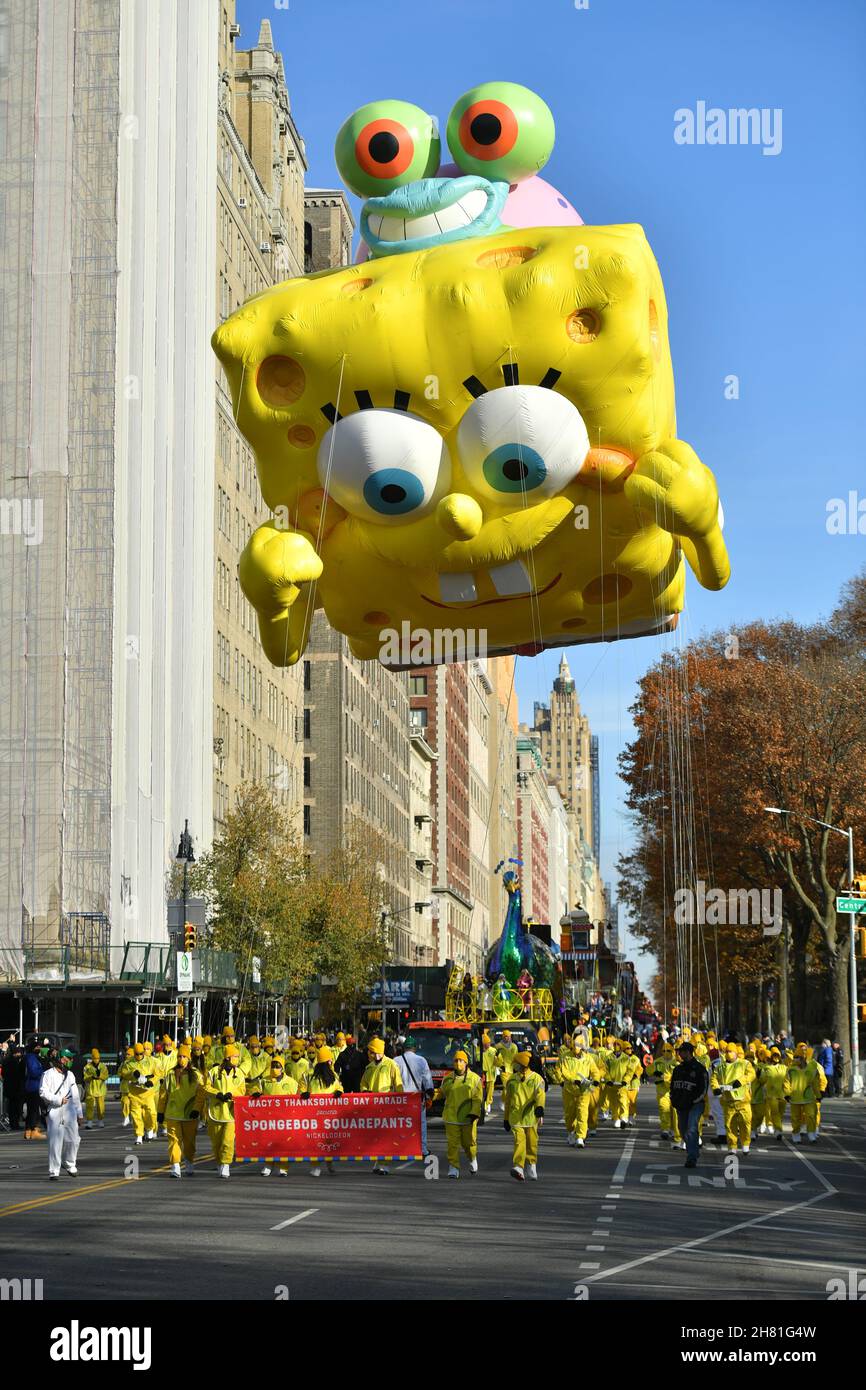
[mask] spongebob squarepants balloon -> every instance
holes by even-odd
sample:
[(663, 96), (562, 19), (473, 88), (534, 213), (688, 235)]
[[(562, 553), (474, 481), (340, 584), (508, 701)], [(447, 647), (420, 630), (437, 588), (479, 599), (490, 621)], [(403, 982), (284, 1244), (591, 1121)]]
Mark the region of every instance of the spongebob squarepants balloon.
[(455, 165), (442, 165), (433, 120), (417, 107), (393, 100), (363, 107), (345, 122), (337, 137), (337, 163), (346, 185), (362, 198), (363, 261), (287, 281), (250, 300), (218, 328), (213, 343), (230, 383), (236, 422), (255, 451), (263, 497), (273, 516), (255, 531), (240, 560), (241, 585), (258, 616), (263, 647), (274, 665), (292, 665), (304, 652), (313, 611), (319, 606), (358, 656), (408, 666), (443, 659), (434, 641), (397, 660), (384, 650), (394, 633), (479, 632), (487, 653), (535, 653), (548, 647), (661, 632), (674, 626), (684, 601), (686, 559), (704, 588), (719, 589), (730, 575), (714, 478), (689, 445), (678, 439), (664, 291), (656, 262), (640, 225), (585, 226), (569, 202), (537, 175), (553, 149), (554, 121), (544, 101), (516, 84), (492, 83), (475, 88), (456, 103), (446, 130)]

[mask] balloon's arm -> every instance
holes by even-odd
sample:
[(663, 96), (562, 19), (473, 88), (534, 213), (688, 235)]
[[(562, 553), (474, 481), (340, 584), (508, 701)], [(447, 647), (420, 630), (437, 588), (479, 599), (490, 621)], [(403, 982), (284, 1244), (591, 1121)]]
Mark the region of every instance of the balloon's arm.
[(242, 590), (257, 613), (262, 644), (271, 663), (278, 666), (291, 666), (299, 660), (305, 648), (315, 603), (308, 587), (321, 576), (323, 564), (313, 545), (311, 537), (304, 532), (279, 529), (269, 521), (256, 530), (241, 555), (239, 566), (239, 577)]
[(641, 456), (624, 485), (625, 495), (644, 520), (677, 537), (690, 566), (703, 587), (715, 590), (723, 588), (730, 576), (730, 565), (721, 527), (722, 516), (716, 483), (712, 473), (685, 442), (675, 439), (664, 442), (660, 447)]

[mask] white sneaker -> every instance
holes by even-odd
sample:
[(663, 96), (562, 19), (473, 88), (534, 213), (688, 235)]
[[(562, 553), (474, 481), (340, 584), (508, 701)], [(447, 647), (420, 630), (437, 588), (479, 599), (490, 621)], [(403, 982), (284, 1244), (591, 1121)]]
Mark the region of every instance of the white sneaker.
[(567, 1142), (568, 1146), (574, 1146), (576, 1142), (576, 1137), (573, 1131), (569, 1131), (567, 1138)]
[(512, 1167), (511, 1172), (512, 1177), (521, 1182), (525, 1181), (523, 1169), (516, 1167)]
[(311, 1175), (317, 1178), (321, 1176), (322, 1170), (320, 1166), (311, 1167)]
[(195, 1176), (195, 1169), (193, 1164), (190, 1160), (185, 1160), (184, 1165), (184, 1174), (188, 1177)]
[(581, 1138), (577, 1138), (575, 1142), (575, 1146), (581, 1148), (585, 1147), (585, 1141)]
[(614, 1120), (614, 1127), (615, 1129), (619, 1129), (623, 1126), (622, 1125), (620, 1120), (616, 1120), (615, 1122)]
[(92, 1122), (88, 1120), (85, 1125), (85, 1129), (89, 1130), (93, 1128), (94, 1126)]
[(478, 1171), (478, 1163), (477, 1158), (470, 1159), (469, 1168), (470, 1174), (476, 1174)]
[(490, 1105), (485, 1105), (485, 1115), (490, 1115), (492, 1111), (492, 1106)]
[(101, 1128), (105, 1127), (105, 1121), (101, 1120), (97, 1122), (97, 1126), (95, 1127)]
[(597, 1134), (597, 1130), (595, 1129), (590, 1129), (588, 1132), (588, 1137), (593, 1137)]
[(124, 1128), (129, 1127), (131, 1123), (130, 1118), (127, 1116), (122, 1119), (120, 1127)]
[(139, 1146), (143, 1144), (143, 1137), (139, 1136), (135, 1138), (135, 1146)]
[(801, 1143), (801, 1136), (800, 1131), (796, 1133), (792, 1134), (792, 1142), (796, 1144)]
[(171, 1165), (170, 1171), (170, 1175), (174, 1178), (181, 1179), (181, 1169), (179, 1163), (174, 1163), (176, 1164)]
[(67, 1170), (70, 1175), (74, 1176), (78, 1173), (77, 1166), (73, 1165), (67, 1165)]
[(459, 1179), (460, 1174), (458, 1168), (453, 1165), (449, 1166), (448, 1177), (454, 1179)]
[(220, 1178), (228, 1179), (230, 1176), (230, 1168), (228, 1164), (221, 1164), (219, 1174)]
[(168, 1133), (167, 1128), (163, 1127), (159, 1129), (158, 1133), (160, 1137), (167, 1137)]
[(537, 1168), (535, 1164), (526, 1164), (526, 1172), (530, 1180), (537, 1180)]
[(748, 1154), (750, 1151), (750, 1146), (745, 1146), (741, 1149), (743, 1154)]
[(156, 1140), (157, 1136), (156, 1131), (151, 1130), (147, 1132), (145, 1137), (148, 1141), (152, 1141)]
[(808, 1135), (808, 1139), (810, 1143), (816, 1142), (818, 1137), (817, 1132), (809, 1132)]
[(263, 1166), (260, 1171), (262, 1176), (269, 1176), (271, 1172), (271, 1168), (268, 1166)]

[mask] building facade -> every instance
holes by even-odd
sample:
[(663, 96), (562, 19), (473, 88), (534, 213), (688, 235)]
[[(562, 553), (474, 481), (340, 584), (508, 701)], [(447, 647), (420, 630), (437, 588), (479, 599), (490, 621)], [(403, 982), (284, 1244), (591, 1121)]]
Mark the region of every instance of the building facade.
[(495, 942), (501, 933), (507, 905), (501, 874), (496, 872), (498, 864), (518, 856), (518, 838), (516, 793), (518, 716), (514, 679), (515, 657), (507, 656), (487, 659), (487, 669), (493, 687), (490, 705), (488, 776), (490, 810), (488, 831), (489, 905), (491, 939)]
[(465, 663), (425, 667), (409, 674), (412, 727), (424, 731), (427, 741), (439, 755), (433, 771), (431, 792), (434, 922), (434, 936), (438, 961), (452, 960), (474, 973), (481, 969), (480, 943), (473, 945), (472, 931), (473, 914), (469, 755), (469, 675)]
[(431, 798), (432, 770), (439, 757), (420, 730), (411, 730), (410, 735), (410, 823), (410, 896), (412, 909), (415, 915), (410, 919), (412, 926), (411, 963), (423, 966), (435, 966), (445, 963), (438, 959), (438, 948), (433, 929), (433, 875)]
[(214, 416), (209, 336), (215, 321), (217, 62), (216, 7), (119, 5), (112, 0), (41, 0), (6, 8), (0, 86), (4, 147), (0, 187), (3, 305), (0, 417), (6, 459), (0, 573), (4, 605), (0, 667), (0, 744), (4, 776), (0, 826), (0, 969), (7, 980), (118, 970), (126, 941), (166, 938), (165, 878), (184, 819), (206, 843), (212, 823), (212, 623), (212, 583)]
[[(236, 426), (224, 370), (214, 358), (216, 378), (216, 444), (214, 516), (213, 817), (217, 834), (245, 781), (263, 781), (276, 792), (292, 815), (299, 835), (302, 827), (303, 696), (300, 667), (276, 668), (268, 662), (260, 645), (256, 614), (239, 587), (238, 564), (242, 550), (269, 514), (260, 492), (252, 450)], [(221, 4), (216, 209), (217, 249), (216, 297), (220, 322), (269, 285), (303, 273), (305, 148), (292, 116), (282, 57), (274, 50), (269, 20), (262, 21), (255, 47), (239, 49), (234, 0)]]
[(304, 230), (304, 273), (311, 273), (350, 265), (352, 260), (351, 244), (355, 224), (346, 193), (341, 189), (306, 188), (304, 196), (305, 219)]
[(548, 781), (537, 740), (528, 736), (520, 736), (517, 741), (517, 813), (519, 858), (521, 862), (522, 904), (524, 918), (543, 924), (551, 923), (549, 900), (550, 882), (550, 828), (551, 804), (548, 795)]
[(409, 691), (407, 677), (376, 662), (359, 660), (350, 653), (347, 639), (330, 627), (322, 611), (315, 613), (302, 666), (304, 693), (303, 734), (303, 826), (305, 846), (310, 854), (326, 855), (347, 844), (358, 843), (377, 857), (381, 887), (380, 910), (386, 911), (391, 934), (391, 952), (394, 962), (414, 963), (417, 927), (410, 856), (415, 840), (412, 832)]

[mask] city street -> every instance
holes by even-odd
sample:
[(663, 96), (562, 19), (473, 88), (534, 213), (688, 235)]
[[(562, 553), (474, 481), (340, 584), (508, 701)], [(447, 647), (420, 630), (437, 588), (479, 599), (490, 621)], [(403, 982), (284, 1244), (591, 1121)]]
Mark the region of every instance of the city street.
[(684, 1171), (682, 1154), (660, 1140), (653, 1099), (645, 1086), (641, 1092), (638, 1125), (632, 1131), (604, 1128), (583, 1152), (566, 1147), (559, 1088), (551, 1088), (540, 1150), (539, 1182), (519, 1185), (509, 1177), (511, 1146), (498, 1106), (479, 1136), (479, 1175), (447, 1181), (442, 1122), (431, 1124), (431, 1140), (443, 1177), (426, 1180), (421, 1162), (397, 1165), (389, 1178), (375, 1177), (367, 1164), (338, 1164), (335, 1176), (312, 1177), (305, 1163), (264, 1179), (255, 1165), (235, 1165), (230, 1182), (217, 1181), (206, 1134), (200, 1134), (196, 1178), (173, 1181), (166, 1174), (164, 1140), (143, 1146), (140, 1181), (123, 1179), (123, 1164), (133, 1153), (131, 1131), (117, 1128), (118, 1108), (111, 1104), (107, 1128), (83, 1133), (78, 1177), (48, 1184), (45, 1145), (0, 1135), (0, 1246), (4, 1268), (44, 1282), (44, 1298), (164, 1300), (167, 1288), (214, 1299), (366, 1300), (373, 1289), (384, 1300), (567, 1300), (740, 1299), (827, 1301), (837, 1279), (848, 1287), (852, 1271), (866, 1267), (866, 1105), (860, 1100), (825, 1101), (821, 1137), (814, 1146), (759, 1138), (734, 1181), (724, 1180), (724, 1150), (708, 1142), (697, 1171)]

